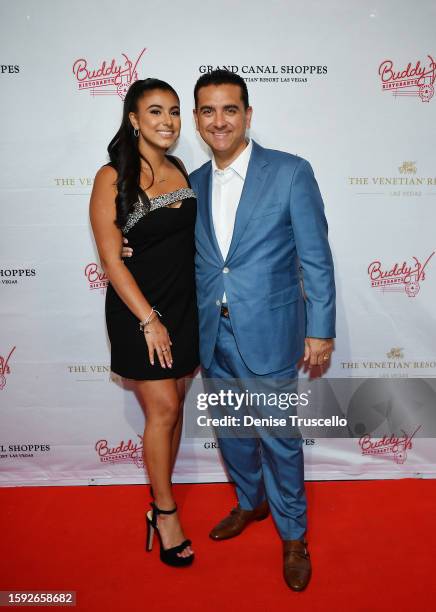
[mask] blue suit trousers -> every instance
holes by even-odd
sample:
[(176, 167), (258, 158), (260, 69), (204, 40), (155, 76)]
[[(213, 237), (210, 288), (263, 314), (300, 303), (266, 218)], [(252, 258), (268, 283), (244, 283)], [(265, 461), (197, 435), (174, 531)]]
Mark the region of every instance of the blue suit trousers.
[[(236, 491), (240, 507), (247, 510), (255, 509), (267, 498), (274, 521), (283, 540), (303, 540), (306, 530), (306, 498), (304, 484), (304, 469), (303, 442), (301, 437), (273, 437), (266, 434), (256, 438), (235, 438), (219, 437), (218, 442), (226, 468), (236, 487)], [(296, 378), (298, 373), (295, 364), (286, 369), (264, 375), (257, 375), (247, 368), (238, 349), (233, 333), (230, 318), (220, 317), (218, 336), (211, 364), (203, 373), (206, 378), (217, 379), (263, 379)]]

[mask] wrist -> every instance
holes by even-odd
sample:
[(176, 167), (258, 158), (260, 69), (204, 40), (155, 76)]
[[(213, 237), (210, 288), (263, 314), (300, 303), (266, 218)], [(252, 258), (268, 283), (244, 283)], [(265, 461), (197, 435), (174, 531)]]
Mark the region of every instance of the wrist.
[(156, 310), (152, 307), (147, 317), (143, 320), (139, 322), (139, 328), (141, 332), (143, 332), (147, 326), (148, 326), (156, 320), (161, 314)]

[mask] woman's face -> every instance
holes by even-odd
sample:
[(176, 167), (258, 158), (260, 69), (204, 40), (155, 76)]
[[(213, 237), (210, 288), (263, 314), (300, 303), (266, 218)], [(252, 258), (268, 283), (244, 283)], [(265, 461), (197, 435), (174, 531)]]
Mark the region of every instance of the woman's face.
[(173, 92), (156, 89), (144, 93), (142, 97), (138, 100), (136, 113), (130, 113), (129, 117), (133, 127), (140, 130), (139, 138), (141, 138), (149, 145), (166, 150), (172, 146), (179, 137), (181, 125), (180, 110), (179, 101)]

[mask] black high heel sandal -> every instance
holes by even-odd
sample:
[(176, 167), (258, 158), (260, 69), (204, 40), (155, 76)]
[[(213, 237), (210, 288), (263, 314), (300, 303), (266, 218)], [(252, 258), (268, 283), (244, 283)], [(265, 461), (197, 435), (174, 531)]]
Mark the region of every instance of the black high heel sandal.
[(162, 562), (174, 567), (186, 567), (192, 564), (194, 558), (194, 554), (187, 557), (178, 556), (186, 547), (191, 545), (191, 540), (187, 539), (183, 541), (180, 545), (167, 549), (163, 548), (161, 535), (157, 526), (157, 518), (159, 514), (166, 515), (174, 514), (177, 510), (177, 506), (171, 510), (164, 510), (160, 509), (153, 503), (151, 502), (152, 510), (147, 512), (146, 516), (147, 522), (147, 534), (146, 549), (148, 552), (152, 550), (154, 534), (155, 530), (159, 536), (160, 546), (160, 558)]

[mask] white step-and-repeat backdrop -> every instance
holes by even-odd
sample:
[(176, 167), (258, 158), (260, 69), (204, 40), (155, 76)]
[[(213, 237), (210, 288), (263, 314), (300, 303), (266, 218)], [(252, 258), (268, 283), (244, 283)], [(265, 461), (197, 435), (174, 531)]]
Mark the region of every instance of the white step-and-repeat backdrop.
[[(169, 4), (139, 0), (96, 2), (57, 0), (1, 2), (0, 105), (1, 137), (0, 386), (0, 485), (146, 483), (141, 456), (144, 416), (132, 392), (109, 373), (109, 346), (104, 323), (105, 276), (99, 264), (88, 220), (89, 197), (95, 172), (106, 160), (106, 147), (120, 123), (123, 96), (132, 80), (153, 76), (169, 81), (181, 95), (183, 131), (175, 152), (191, 171), (209, 158), (192, 121), (193, 85), (202, 72), (218, 66), (240, 73), (247, 81), (254, 113), (251, 136), (262, 145), (298, 154), (312, 162), (325, 201), (337, 278), (338, 316), (336, 349), (328, 375), (334, 378), (434, 377), (436, 373), (436, 174), (435, 135), (436, 9), (433, 0), (422, 0), (416, 9), (404, 0), (244, 1), (186, 0)], [(375, 435), (345, 440), (305, 439), (306, 475), (308, 479), (374, 478), (435, 475), (435, 441), (416, 437), (376, 440)], [(183, 438), (174, 482), (224, 481), (225, 477), (214, 440)]]

